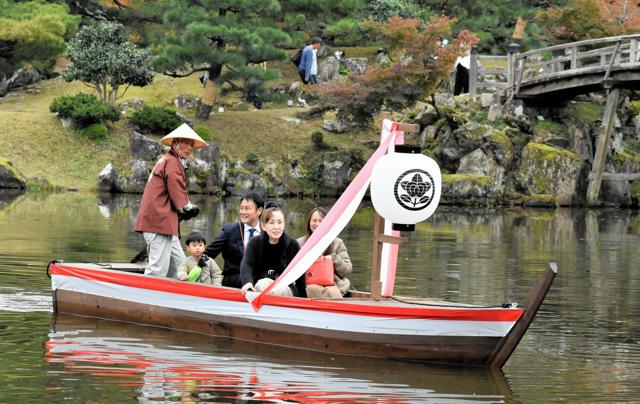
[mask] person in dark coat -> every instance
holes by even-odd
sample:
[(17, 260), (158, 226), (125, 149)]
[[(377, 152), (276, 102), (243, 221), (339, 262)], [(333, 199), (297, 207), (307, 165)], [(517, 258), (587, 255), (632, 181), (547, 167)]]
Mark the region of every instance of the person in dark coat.
[(212, 243), (207, 246), (204, 253), (209, 257), (214, 258), (221, 253), (224, 260), (222, 286), (238, 288), (242, 288), (242, 283), (240, 279), (240, 265), (247, 245), (250, 239), (259, 236), (261, 232), (260, 219), (264, 205), (264, 200), (260, 195), (254, 192), (249, 192), (241, 198), (239, 212), (240, 220), (237, 222), (225, 224)]
[[(263, 232), (260, 237), (255, 238), (249, 242), (247, 249), (241, 263), (240, 274), (243, 285), (242, 292), (250, 290), (261, 292), (270, 286), (279, 275), (281, 275), (300, 249), (298, 242), (285, 233), (285, 222), (282, 210), (278, 207), (265, 209), (262, 222)], [(272, 295), (306, 297), (305, 284), (305, 276), (303, 275), (290, 285), (283, 285), (270, 291)]]
[(186, 258), (179, 241), (178, 215), (195, 216), (198, 211), (189, 200), (186, 186), (185, 169), (187, 161), (194, 148), (201, 148), (207, 145), (186, 123), (182, 125), (160, 140), (162, 143), (171, 147), (168, 153), (156, 164), (151, 173), (144, 190), (134, 228), (135, 232), (142, 232), (147, 245), (148, 253), (148, 262), (145, 270), (145, 274), (163, 277), (176, 277), (178, 267)]

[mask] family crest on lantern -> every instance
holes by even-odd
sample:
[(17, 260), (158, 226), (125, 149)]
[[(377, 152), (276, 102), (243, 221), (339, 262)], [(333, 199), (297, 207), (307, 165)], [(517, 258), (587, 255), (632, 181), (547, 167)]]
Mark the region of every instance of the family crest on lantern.
[(396, 181), (394, 187), (394, 194), (397, 202), (403, 207), (409, 210), (420, 210), (427, 207), (433, 200), (435, 192), (434, 180), (428, 172), (421, 169), (410, 169), (401, 174)]

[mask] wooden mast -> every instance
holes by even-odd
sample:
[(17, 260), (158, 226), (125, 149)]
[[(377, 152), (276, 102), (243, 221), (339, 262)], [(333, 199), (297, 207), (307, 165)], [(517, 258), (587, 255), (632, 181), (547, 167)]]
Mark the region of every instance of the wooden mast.
[[(374, 226), (373, 249), (371, 275), (371, 298), (374, 300), (381, 300), (382, 296), (382, 281), (380, 280), (381, 268), (381, 260), (383, 243), (400, 244), (407, 241), (406, 237), (398, 237), (384, 234), (384, 219), (378, 213), (374, 211)], [(398, 123), (398, 130), (408, 133), (419, 133), (420, 130), (419, 125), (414, 124)], [(391, 119), (391, 113), (386, 111), (381, 113), (381, 130), (385, 119)]]

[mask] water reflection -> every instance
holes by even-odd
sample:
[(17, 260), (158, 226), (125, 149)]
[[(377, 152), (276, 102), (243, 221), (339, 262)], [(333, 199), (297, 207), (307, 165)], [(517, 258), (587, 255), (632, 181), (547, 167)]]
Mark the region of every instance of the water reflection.
[(61, 398), (66, 396), (70, 387), (66, 381), (80, 375), (106, 379), (135, 395), (143, 402), (160, 400), (190, 402), (201, 400), (221, 402), (249, 401), (410, 403), (421, 402), (513, 402), (512, 393), (502, 372), (433, 367), (396, 362), (341, 357), (253, 344), (225, 339), (99, 320), (93, 320), (67, 315), (58, 315), (53, 318), (53, 329), (46, 344), (47, 351), (45, 357), (52, 378), (50, 386), (55, 388), (55, 396)]
[(10, 189), (0, 188), (0, 212), (12, 203), (16, 201), (18, 197), (24, 194), (24, 191), (16, 189)]

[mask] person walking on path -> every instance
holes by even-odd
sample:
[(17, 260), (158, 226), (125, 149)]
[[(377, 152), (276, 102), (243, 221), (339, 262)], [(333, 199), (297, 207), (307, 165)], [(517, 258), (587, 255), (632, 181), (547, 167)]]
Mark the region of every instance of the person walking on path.
[(134, 228), (135, 232), (142, 232), (147, 245), (148, 253), (148, 261), (144, 274), (162, 277), (176, 277), (178, 267), (186, 258), (179, 241), (179, 214), (182, 220), (186, 220), (197, 215), (199, 211), (189, 200), (186, 186), (185, 167), (193, 149), (205, 147), (206, 143), (187, 124), (183, 124), (160, 140), (162, 144), (170, 146), (170, 149), (155, 166), (150, 175), (144, 190)]
[(317, 56), (317, 51), (320, 47), (321, 43), (321, 38), (316, 37), (311, 40), (310, 44), (303, 49), (302, 55), (298, 69), (300, 77), (303, 80), (304, 84), (317, 84), (318, 65)]

